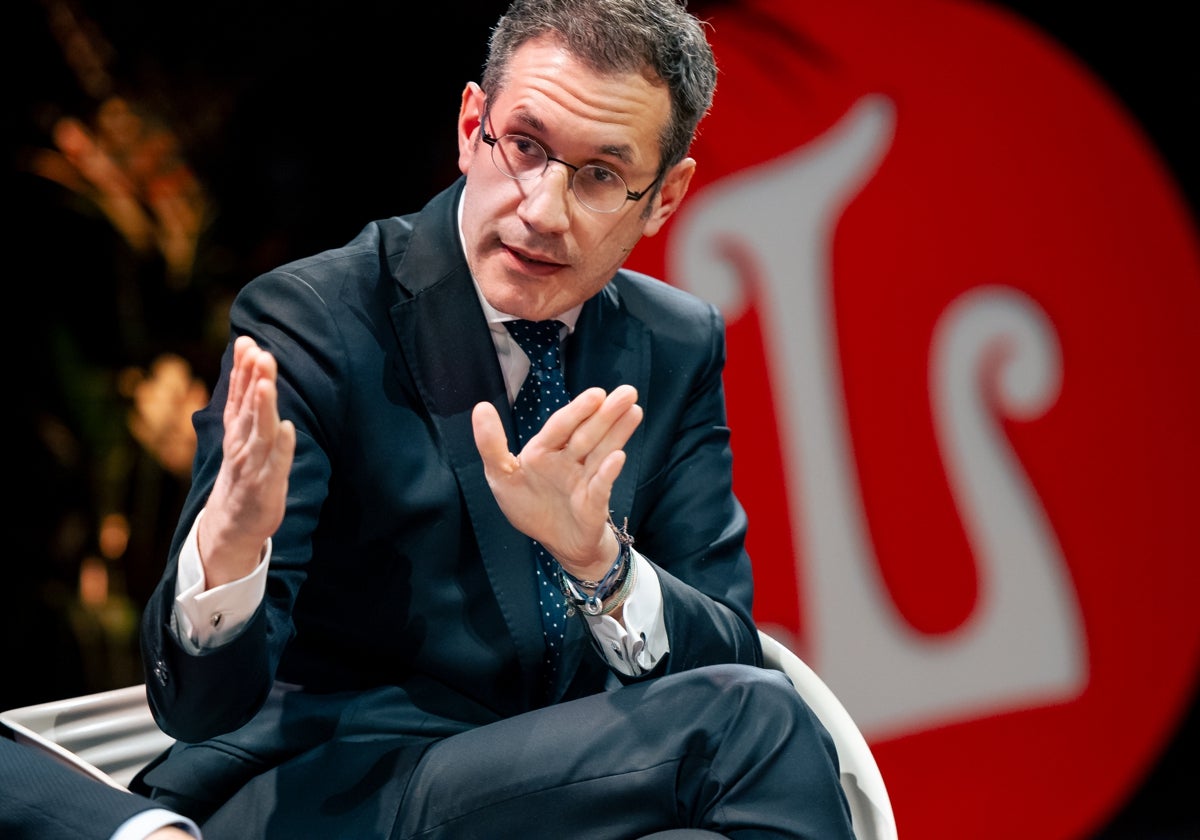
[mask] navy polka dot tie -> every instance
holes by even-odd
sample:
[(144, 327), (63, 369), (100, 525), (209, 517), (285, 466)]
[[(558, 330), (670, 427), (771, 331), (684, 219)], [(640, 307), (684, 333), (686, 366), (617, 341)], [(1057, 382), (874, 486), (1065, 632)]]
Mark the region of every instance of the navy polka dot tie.
[[(515, 320), (504, 324), (530, 360), (530, 369), (513, 406), (519, 444), (523, 447), (538, 431), (551, 414), (569, 401), (561, 364), (559, 337), (563, 324), (556, 320), (537, 321)], [(566, 604), (556, 583), (557, 561), (536, 541), (532, 541), (538, 593), (546, 646), (546, 690), (552, 689), (561, 653), (566, 623)]]

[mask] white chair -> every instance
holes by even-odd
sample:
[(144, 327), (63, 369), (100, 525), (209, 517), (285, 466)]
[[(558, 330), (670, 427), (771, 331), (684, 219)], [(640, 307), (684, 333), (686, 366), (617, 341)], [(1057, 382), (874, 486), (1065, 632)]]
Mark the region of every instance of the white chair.
[(138, 771), (174, 741), (159, 729), (151, 714), (143, 684), (128, 687), (13, 709), (0, 713), (0, 722), (16, 741), (36, 747), (80, 771), (112, 786), (125, 789)]
[[(0, 713), (0, 721), (15, 740), (38, 747), (72, 767), (114, 787), (126, 788), (137, 772), (173, 742), (171, 738), (160, 730), (152, 718), (143, 685), (135, 686), (18, 708)], [(854, 829), (859, 840), (897, 840), (897, 830), (888, 793), (870, 747), (843, 705), (817, 674), (794, 653), (767, 634), (760, 632), (766, 666), (785, 672), (830, 733), (839, 754), (842, 785), (850, 805)]]
[(881, 773), (868, 743), (846, 709), (826, 684), (799, 656), (770, 636), (760, 631), (765, 664), (786, 674), (834, 739), (839, 758), (842, 785), (850, 806), (854, 830), (858, 840), (897, 840), (897, 830), (891, 802)]

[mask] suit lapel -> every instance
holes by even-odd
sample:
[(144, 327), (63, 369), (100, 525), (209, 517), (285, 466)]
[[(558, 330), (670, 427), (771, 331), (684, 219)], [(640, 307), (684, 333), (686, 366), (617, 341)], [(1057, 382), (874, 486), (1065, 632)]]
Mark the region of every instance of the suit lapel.
[(514, 558), (529, 558), (529, 539), (512, 527), (497, 505), (485, 477), (473, 436), (471, 413), (476, 402), (489, 401), (495, 405), (503, 421), (509, 441), (515, 440), (511, 411), (492, 340), (462, 253), (453, 220), (458, 190), (452, 190), (433, 201), (418, 217), (407, 251), (393, 271), (399, 285), (410, 294), (391, 309), (402, 357), (396, 363), (405, 365), (438, 432), (462, 491), (486, 573), (509, 628), (521, 667), (527, 701), (541, 694), (537, 681), (540, 674), (543, 645), (541, 623), (535, 607), (534, 577), (529, 562), (514, 562)]

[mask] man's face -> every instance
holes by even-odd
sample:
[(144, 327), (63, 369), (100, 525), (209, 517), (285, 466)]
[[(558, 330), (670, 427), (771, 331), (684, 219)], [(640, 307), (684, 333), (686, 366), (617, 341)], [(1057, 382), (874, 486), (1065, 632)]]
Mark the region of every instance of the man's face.
[(489, 100), (473, 82), (464, 90), (458, 125), (459, 167), (467, 178), (462, 220), (468, 264), (490, 305), (520, 318), (539, 320), (556, 316), (594, 295), (614, 274), (641, 236), (655, 234), (676, 208), (689, 183), (695, 162), (688, 158), (667, 171), (647, 215), (649, 196), (625, 203), (616, 213), (598, 213), (581, 205), (569, 188), (571, 169), (552, 161), (541, 176), (519, 182), (500, 172), (492, 162), (491, 147), (480, 141), (481, 128), (493, 137), (516, 133), (537, 141), (549, 155), (577, 165), (598, 164), (618, 173), (632, 191), (639, 192), (652, 184), (659, 170), (659, 136), (670, 114), (666, 85), (652, 84), (640, 74), (602, 76), (590, 71), (548, 37), (525, 43), (514, 56), (503, 92)]

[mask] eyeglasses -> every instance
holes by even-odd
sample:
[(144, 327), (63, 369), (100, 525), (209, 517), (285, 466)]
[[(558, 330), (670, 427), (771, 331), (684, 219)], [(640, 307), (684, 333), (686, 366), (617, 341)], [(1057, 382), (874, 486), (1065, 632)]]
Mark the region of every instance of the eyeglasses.
[(581, 205), (599, 213), (613, 213), (619, 210), (626, 201), (639, 201), (657, 183), (661, 173), (650, 186), (640, 192), (631, 192), (622, 178), (612, 170), (596, 164), (577, 166), (549, 155), (541, 145), (527, 136), (516, 134), (505, 134), (497, 139), (481, 128), (481, 139), (492, 148), (492, 161), (499, 171), (508, 177), (520, 181), (530, 180), (540, 177), (546, 170), (551, 161), (562, 164), (570, 170), (568, 185)]

